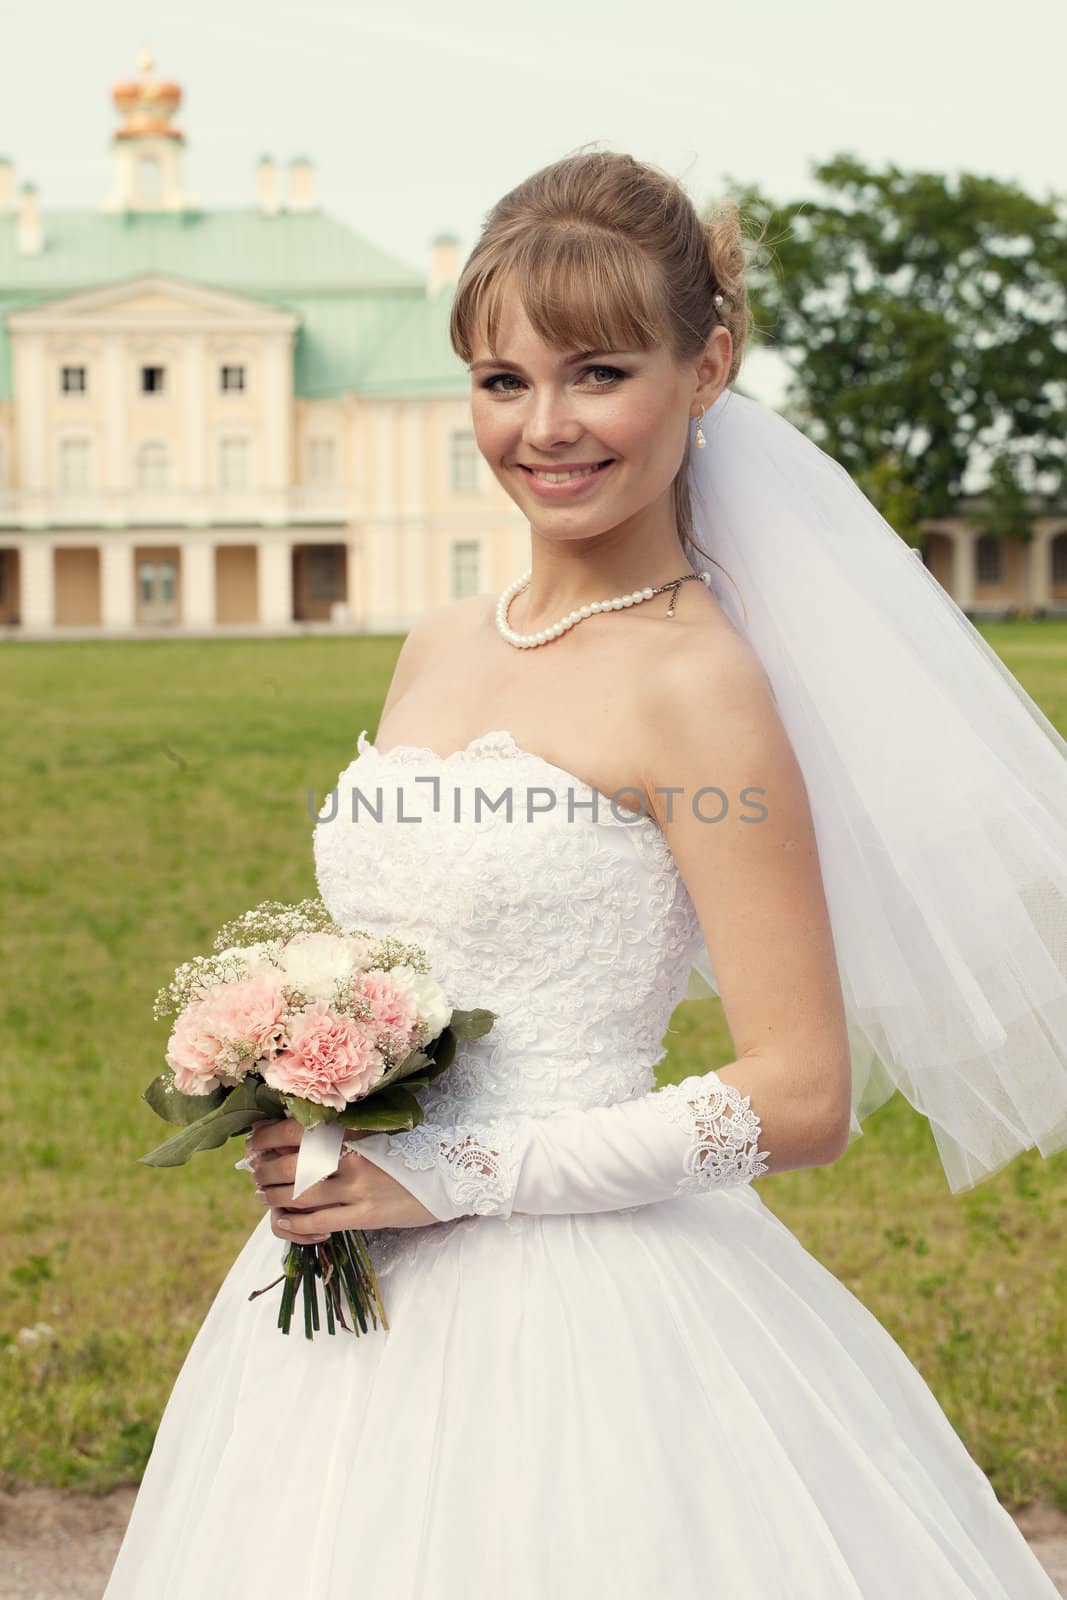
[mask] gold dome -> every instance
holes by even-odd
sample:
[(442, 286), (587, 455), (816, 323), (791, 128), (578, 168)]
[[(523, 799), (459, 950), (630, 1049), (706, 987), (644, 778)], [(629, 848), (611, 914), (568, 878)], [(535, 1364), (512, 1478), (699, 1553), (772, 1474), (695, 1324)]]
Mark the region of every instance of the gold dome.
[(113, 101), (124, 120), (114, 136), (119, 139), (152, 136), (160, 136), (181, 140), (183, 135), (170, 121), (182, 101), (182, 87), (175, 82), (155, 79), (150, 76), (154, 61), (150, 52), (143, 51), (138, 62), (143, 74), (142, 78), (119, 81), (112, 90)]

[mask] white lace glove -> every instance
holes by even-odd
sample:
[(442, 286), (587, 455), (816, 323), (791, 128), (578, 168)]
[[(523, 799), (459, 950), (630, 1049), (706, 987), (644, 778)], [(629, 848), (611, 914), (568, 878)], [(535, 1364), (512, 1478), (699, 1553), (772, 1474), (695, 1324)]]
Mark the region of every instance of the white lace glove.
[(361, 1137), (355, 1145), (358, 1153), (392, 1175), (440, 1221), (475, 1214), (508, 1217), (512, 1213), (555, 1214), (622, 1210), (681, 1194), (748, 1182), (767, 1172), (766, 1152), (757, 1149), (762, 1124), (738, 1088), (709, 1072), (617, 1104), (561, 1110), (543, 1118), (523, 1116), (446, 1127), (426, 1121), (410, 1131)]

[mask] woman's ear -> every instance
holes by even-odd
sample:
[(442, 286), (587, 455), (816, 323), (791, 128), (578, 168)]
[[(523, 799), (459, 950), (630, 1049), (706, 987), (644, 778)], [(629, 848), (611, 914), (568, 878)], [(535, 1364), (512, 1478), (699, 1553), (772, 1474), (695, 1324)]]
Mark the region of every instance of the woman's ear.
[(724, 324), (717, 324), (711, 331), (702, 356), (696, 366), (697, 385), (692, 399), (706, 412), (727, 386), (733, 354), (733, 339), (729, 330)]

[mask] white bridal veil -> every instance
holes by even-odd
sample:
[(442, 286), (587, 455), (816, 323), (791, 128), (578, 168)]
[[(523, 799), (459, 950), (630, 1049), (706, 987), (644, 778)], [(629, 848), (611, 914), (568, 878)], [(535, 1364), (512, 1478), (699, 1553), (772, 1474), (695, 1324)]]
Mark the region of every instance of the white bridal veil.
[[(1034, 1146), (1045, 1156), (1067, 1145), (1067, 744), (966, 617), (840, 465), (774, 410), (727, 388), (702, 419), (707, 447), (690, 451), (689, 478), (696, 538), (725, 570), (689, 552), (727, 614), (759, 654), (803, 773), (812, 809), (849, 1024), (853, 1073), (853, 1137), (865, 1117), (899, 1089), (930, 1122), (952, 1191), (968, 1188)], [(716, 982), (704, 947), (690, 977), (690, 996), (706, 995)]]

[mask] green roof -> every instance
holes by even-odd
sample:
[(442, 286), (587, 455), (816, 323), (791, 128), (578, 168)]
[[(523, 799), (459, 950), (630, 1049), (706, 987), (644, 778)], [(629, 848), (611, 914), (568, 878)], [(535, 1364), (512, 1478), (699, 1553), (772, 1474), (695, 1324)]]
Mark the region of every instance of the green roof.
[[(0, 325), (8, 314), (63, 296), (148, 274), (159, 274), (265, 300), (296, 313), (301, 320), (294, 355), (294, 384), (297, 395), (324, 398), (352, 392), (384, 395), (467, 394), (470, 379), (448, 343), (449, 293), (428, 298), (422, 275), (387, 255), (344, 224), (322, 212), (263, 214), (253, 209), (177, 213), (105, 213), (81, 210), (47, 211), (40, 217), (45, 249), (34, 257), (15, 250), (15, 214), (0, 215)], [(0, 399), (12, 395), (10, 340), (5, 325), (0, 326)]]
[(388, 330), (375, 350), (371, 351), (361, 376), (360, 392), (368, 394), (453, 395), (468, 395), (470, 382), (468, 371), (453, 351), (449, 336), (452, 295), (446, 291), (431, 297), (407, 304), (395, 325)]

